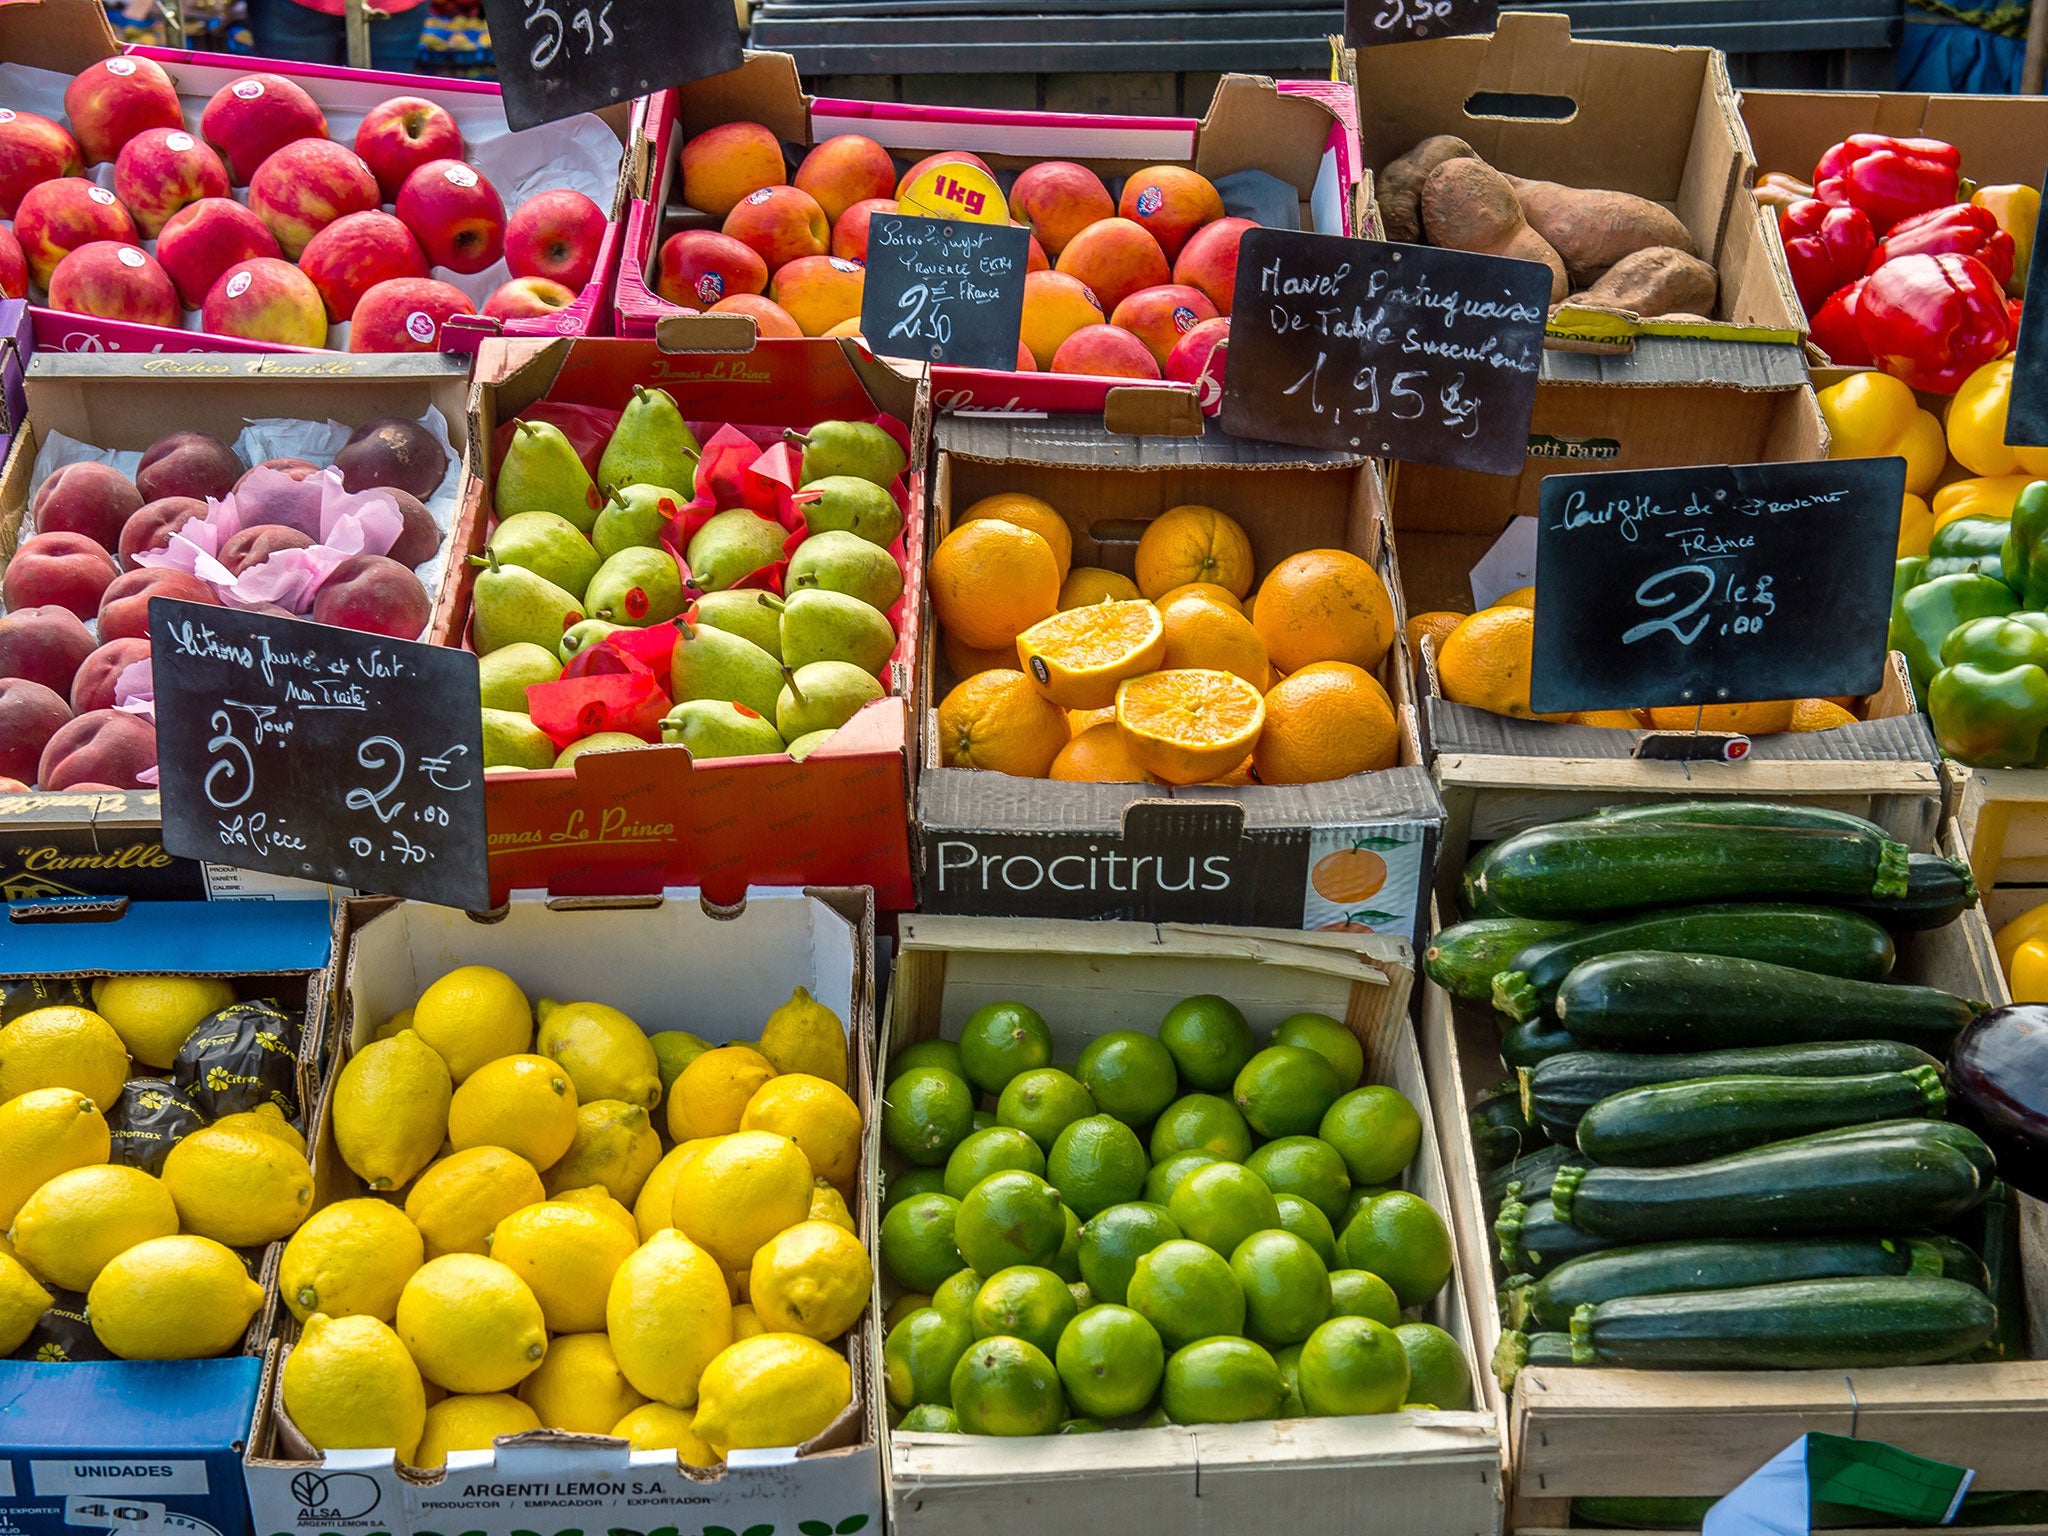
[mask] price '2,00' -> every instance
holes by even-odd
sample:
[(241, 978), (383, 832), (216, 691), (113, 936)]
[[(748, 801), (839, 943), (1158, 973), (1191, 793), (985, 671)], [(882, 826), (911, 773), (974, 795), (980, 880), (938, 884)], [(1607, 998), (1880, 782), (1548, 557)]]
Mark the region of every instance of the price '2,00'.
[(549, 0), (525, 0), (525, 25), (529, 33), (538, 26), (547, 29), (533, 40), (528, 65), (536, 71), (545, 70), (557, 57), (569, 32), (573, 30), (583, 34), (585, 57), (601, 45), (610, 46), (615, 35), (607, 22), (612, 0), (606, 0), (593, 12), (589, 6), (579, 6), (565, 22), (563, 15)]
[[(1683, 645), (1690, 647), (1713, 621), (1713, 615), (1701, 611), (1723, 585), (1722, 574), (1710, 565), (1694, 563), (1661, 571), (1644, 580), (1634, 592), (1638, 606), (1656, 611), (1682, 599), (1689, 582), (1701, 583), (1690, 599), (1671, 612), (1639, 623), (1622, 633), (1622, 644), (1634, 644), (1658, 632), (1669, 633)], [(1720, 625), (1720, 633), (1740, 636), (1761, 633), (1766, 616), (1775, 613), (1776, 603), (1771, 575), (1759, 575), (1752, 583), (1738, 583), (1732, 571), (1721, 593), (1722, 600), (1735, 608), (1746, 604), (1762, 611), (1754, 613), (1736, 612)]]

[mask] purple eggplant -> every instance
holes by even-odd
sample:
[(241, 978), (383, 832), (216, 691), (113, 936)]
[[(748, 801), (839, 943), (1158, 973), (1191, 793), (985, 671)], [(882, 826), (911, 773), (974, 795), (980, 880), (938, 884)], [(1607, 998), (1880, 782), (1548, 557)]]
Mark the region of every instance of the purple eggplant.
[(1994, 1150), (2000, 1175), (2014, 1187), (2036, 1198), (2048, 1198), (2048, 1005), (2022, 1004), (1995, 1009), (1978, 1017), (1956, 1037), (1950, 1054), (1951, 1115), (1975, 1129)]

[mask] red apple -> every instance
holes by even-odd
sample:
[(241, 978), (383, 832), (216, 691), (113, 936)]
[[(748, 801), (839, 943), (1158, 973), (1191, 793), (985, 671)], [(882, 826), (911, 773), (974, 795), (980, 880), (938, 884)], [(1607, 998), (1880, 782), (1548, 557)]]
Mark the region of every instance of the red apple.
[(21, 299), (28, 295), (28, 270), (26, 258), (18, 241), (10, 230), (0, 229), (0, 299), (10, 298)]
[(215, 152), (183, 129), (148, 129), (125, 144), (116, 161), (114, 190), (145, 237), (156, 238), (170, 217), (185, 206), (205, 198), (227, 196), (230, 187), (225, 169)]
[(829, 248), (831, 229), (822, 209), (810, 195), (790, 185), (759, 189), (743, 198), (726, 217), (722, 232), (753, 249), (771, 273), (788, 262), (806, 256), (825, 254)]
[(111, 320), (177, 327), (181, 313), (176, 287), (161, 265), (138, 246), (112, 241), (91, 242), (67, 254), (53, 273), (47, 293), (53, 309)]
[(828, 221), (835, 222), (851, 205), (864, 200), (893, 197), (896, 185), (896, 165), (886, 148), (873, 139), (857, 134), (844, 134), (822, 141), (810, 150), (792, 178), (793, 185), (809, 193), (825, 211)]
[(376, 180), (362, 160), (348, 148), (321, 138), (292, 141), (259, 166), (249, 186), (248, 203), (276, 237), (286, 257), (295, 261), (313, 237), (332, 222), (351, 213), (376, 210), (381, 205)]
[(145, 57), (123, 54), (97, 61), (79, 72), (64, 90), (64, 110), (87, 165), (113, 161), (131, 138), (150, 128), (182, 128), (182, 112), (174, 83), (161, 65)]
[(14, 234), (20, 243), (35, 285), (46, 288), (57, 265), (68, 252), (98, 240), (138, 244), (138, 235), (132, 219), (112, 193), (81, 177), (74, 177), (45, 182), (31, 189), (21, 200), (14, 222)]
[(78, 144), (62, 126), (37, 114), (0, 107), (0, 218), (12, 218), (20, 198), (31, 187), (43, 181), (80, 175), (84, 162)]
[(257, 215), (228, 197), (207, 198), (179, 210), (164, 226), (158, 238), (156, 255), (177, 286), (184, 307), (197, 310), (221, 275), (238, 263), (257, 257), (279, 257), (282, 252), (275, 238)]
[(843, 259), (866, 260), (870, 222), (877, 213), (894, 213), (898, 206), (892, 197), (863, 199), (849, 206), (840, 214), (833, 227), (830, 254)]
[(506, 217), (503, 202), (495, 188), (472, 167), (458, 160), (442, 159), (423, 164), (407, 178), (396, 199), (395, 212), (419, 240), (431, 263), (471, 275), (492, 266), (503, 255)]
[(327, 314), (320, 291), (303, 271), (283, 259), (262, 257), (240, 263), (224, 274), (206, 296), (202, 310), (202, 330), (215, 334), (303, 347), (324, 347), (327, 340)]
[(351, 323), (349, 352), (431, 352), (436, 350), (441, 324), (452, 316), (475, 314), (475, 309), (468, 297), (450, 284), (427, 278), (389, 279), (372, 287), (359, 301)]
[(263, 162), (286, 145), (301, 139), (326, 139), (328, 130), (324, 114), (308, 93), (293, 81), (275, 74), (258, 73), (240, 77), (217, 91), (207, 104), (201, 118), (202, 135), (221, 157), (235, 185), (246, 185)]
[(461, 159), (464, 147), (460, 130), (451, 114), (442, 105), (418, 96), (403, 96), (390, 99), (373, 108), (363, 119), (353, 140), (356, 153), (372, 168), (385, 199), (394, 200), (407, 177), (420, 166), (436, 159)]
[(755, 250), (730, 236), (704, 228), (680, 231), (664, 242), (657, 259), (656, 292), (668, 302), (692, 309), (706, 308), (733, 294), (761, 294), (766, 288), (770, 271)]
[(608, 222), (602, 209), (586, 195), (569, 189), (559, 189), (532, 196), (511, 214), (504, 237), (504, 257), (514, 278), (542, 277), (579, 292), (591, 281)]
[(558, 314), (574, 304), (577, 296), (574, 290), (544, 277), (524, 277), (513, 279), (502, 285), (486, 300), (481, 312), (484, 316), (498, 319), (541, 318)]
[(309, 241), (299, 260), (299, 267), (310, 278), (324, 301), (328, 319), (338, 324), (350, 320), (363, 294), (377, 283), (394, 278), (426, 278), (429, 274), (428, 261), (409, 229), (395, 217), (380, 210), (352, 213), (328, 225)]

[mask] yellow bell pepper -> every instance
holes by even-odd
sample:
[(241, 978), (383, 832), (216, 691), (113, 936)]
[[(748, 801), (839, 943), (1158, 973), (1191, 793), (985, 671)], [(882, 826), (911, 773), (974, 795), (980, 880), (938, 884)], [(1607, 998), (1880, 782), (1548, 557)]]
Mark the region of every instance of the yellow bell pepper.
[(1924, 499), (1909, 492), (1903, 496), (1899, 538), (1896, 557), (1900, 559), (1927, 555), (1935, 527), (1933, 513)]
[(1955, 481), (1936, 492), (1931, 503), (1934, 520), (1932, 531), (1937, 532), (1948, 523), (1963, 517), (1973, 516), (2009, 519), (2020, 492), (2039, 477), (2027, 473), (1994, 477), (1982, 477)]
[(2023, 296), (2037, 230), (2041, 202), (2039, 189), (2027, 184), (2004, 184), (1978, 188), (1971, 198), (1972, 205), (1988, 210), (2003, 230), (2013, 238), (2015, 249), (2014, 277), (2006, 286), (2013, 296)]
[(2037, 479), (2048, 475), (2048, 447), (2014, 447), (2006, 445), (2005, 438), (2014, 366), (2013, 357), (2007, 356), (1979, 368), (1962, 383), (1948, 408), (1946, 429), (1948, 450), (1957, 462), (1977, 476), (2008, 476), (2022, 472)]
[(1994, 942), (2002, 968), (2010, 974), (2016, 952), (2023, 944), (2037, 940), (2048, 940), (2048, 902), (2021, 913), (1996, 931)]
[(2008, 984), (2016, 1003), (2048, 1003), (2048, 940), (2032, 939), (2020, 945), (2015, 952), (2009, 969)]
[(1920, 407), (1911, 389), (1900, 380), (1874, 370), (1855, 374), (1819, 392), (1819, 403), (1831, 436), (1829, 457), (1839, 459), (1901, 455), (1907, 459), (1906, 491), (1923, 498), (1934, 488), (1946, 466), (1948, 451), (1938, 419)]

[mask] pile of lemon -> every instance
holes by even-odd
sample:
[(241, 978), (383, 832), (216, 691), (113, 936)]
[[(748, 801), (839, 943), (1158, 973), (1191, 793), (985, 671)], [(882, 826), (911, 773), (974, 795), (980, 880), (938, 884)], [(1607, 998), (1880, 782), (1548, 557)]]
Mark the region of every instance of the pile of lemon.
[(534, 1003), (500, 970), (466, 965), (439, 978), (347, 1061), (332, 1093), (332, 1133), (342, 1160), (372, 1193), (320, 1209), (284, 1249), (279, 1294), (304, 1327), (282, 1370), (283, 1408), (316, 1448), (393, 1448), (407, 1465), (443, 1467), (450, 1451), (489, 1448), (496, 1437), (539, 1429), (618, 1436), (638, 1450), (673, 1450), (688, 1465), (716, 1465), (730, 1449), (797, 1446), (826, 1430), (851, 1404), (850, 1363), (833, 1345), (864, 1312), (873, 1272), (847, 1204), (858, 1172), (862, 1116), (846, 1090), (848, 1046), (841, 1019), (800, 988), (765, 1021), (758, 1042), (717, 1046), (678, 1030), (649, 1035), (627, 1014), (599, 1002)]

